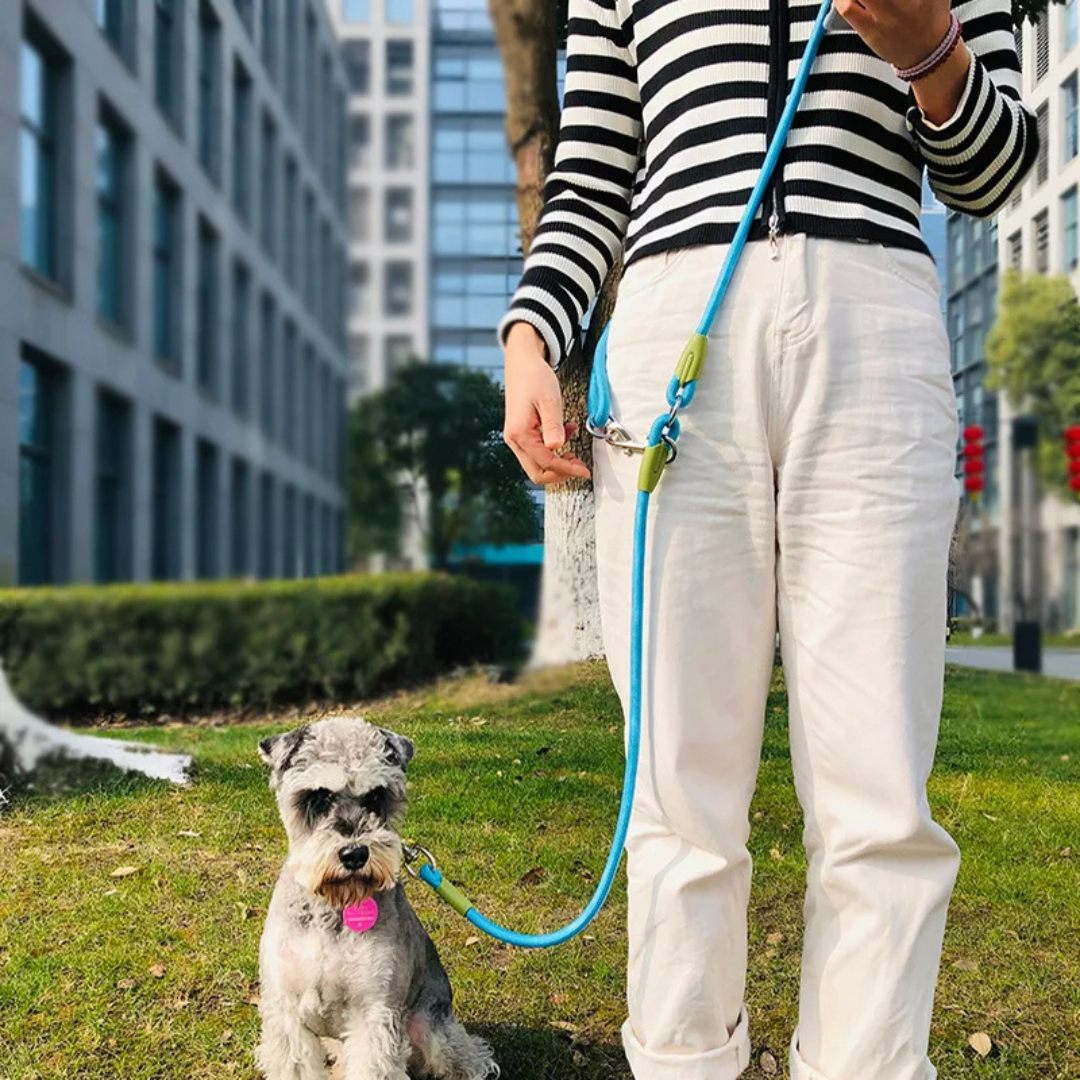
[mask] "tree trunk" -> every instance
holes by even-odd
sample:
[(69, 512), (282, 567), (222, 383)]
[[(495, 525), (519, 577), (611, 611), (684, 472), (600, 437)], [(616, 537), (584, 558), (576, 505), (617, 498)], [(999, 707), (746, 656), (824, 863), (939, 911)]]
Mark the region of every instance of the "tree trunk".
[(4, 673), (0, 667), (0, 809), (8, 803), (10, 792), (28, 789), (51, 792), (70, 789), (113, 775), (135, 773), (180, 784), (187, 782), (191, 758), (183, 754), (164, 753), (150, 746), (72, 733), (43, 721), (25, 708), (12, 692)]
[[(560, 5), (548, 0), (488, 0), (502, 59), (506, 86), (506, 134), (517, 172), (517, 200), (523, 254), (529, 251), (543, 203), (543, 186), (554, 162), (560, 119), (557, 76), (557, 53)], [(544, 666), (603, 656), (597, 589), (593, 491), (591, 482), (571, 481), (548, 488), (545, 503), (545, 545), (539, 623), (530, 667)], [(566, 419), (577, 421), (579, 428), (572, 449), (591, 467), (592, 442), (584, 427), (592, 357), (602, 329), (612, 309), (622, 266), (616, 266), (604, 284), (592, 316), (584, 350), (575, 346), (559, 369)]]

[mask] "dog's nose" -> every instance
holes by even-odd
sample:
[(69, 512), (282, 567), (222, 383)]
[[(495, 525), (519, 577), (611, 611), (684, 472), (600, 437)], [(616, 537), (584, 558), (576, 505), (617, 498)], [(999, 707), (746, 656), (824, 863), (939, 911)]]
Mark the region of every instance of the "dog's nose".
[(339, 849), (339, 859), (346, 869), (353, 871), (361, 869), (367, 862), (369, 857), (369, 848), (363, 844), (352, 844)]

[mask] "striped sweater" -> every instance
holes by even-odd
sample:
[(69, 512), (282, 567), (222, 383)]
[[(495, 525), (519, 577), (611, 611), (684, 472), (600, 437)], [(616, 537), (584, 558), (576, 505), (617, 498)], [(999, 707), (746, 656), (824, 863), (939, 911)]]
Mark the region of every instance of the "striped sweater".
[[(514, 296), (496, 331), (502, 346), (513, 322), (526, 321), (538, 328), (555, 367), (564, 359), (590, 305), (621, 248), (625, 265), (670, 248), (730, 243), (753, 187), (818, 10), (815, 0), (569, 0), (570, 20), (560, 137), (535, 237)], [(935, 127), (923, 117), (907, 84), (834, 12), (779, 168), (750, 238), (794, 232), (927, 251), (919, 231), (923, 169), (938, 197), (949, 206), (980, 217), (993, 215), (1023, 179), (1038, 153), (1036, 120), (1020, 99), (1020, 71), (1011, 24), (1010, 0), (961, 0), (953, 3), (973, 58), (961, 103), (947, 123)]]

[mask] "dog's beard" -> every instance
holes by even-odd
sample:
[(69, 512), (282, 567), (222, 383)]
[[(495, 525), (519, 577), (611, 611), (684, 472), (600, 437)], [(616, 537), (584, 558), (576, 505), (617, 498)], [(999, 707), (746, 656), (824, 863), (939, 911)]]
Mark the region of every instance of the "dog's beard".
[(290, 868), (299, 884), (338, 910), (360, 902), (377, 893), (394, 887), (397, 882), (401, 859), (400, 841), (388, 842), (365, 837), (365, 842), (369, 848), (369, 858), (363, 868), (357, 871), (348, 871), (341, 864), (336, 848), (318, 851), (309, 859), (298, 857), (290, 859)]

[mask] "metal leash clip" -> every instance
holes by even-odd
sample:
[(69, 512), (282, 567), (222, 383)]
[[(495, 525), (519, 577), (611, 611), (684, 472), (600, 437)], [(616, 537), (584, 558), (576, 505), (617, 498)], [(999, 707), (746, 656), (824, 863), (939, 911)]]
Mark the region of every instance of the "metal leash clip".
[(609, 416), (607, 423), (601, 427), (596, 426), (588, 419), (585, 426), (590, 435), (608, 443), (614, 448), (622, 450), (628, 457), (636, 453), (644, 453), (646, 447), (644, 443), (634, 440), (632, 436), (613, 416)]
[(405, 858), (405, 868), (408, 873), (415, 878), (419, 876), (417, 871), (413, 868), (412, 864), (420, 859), (421, 855), (425, 857), (432, 869), (437, 870), (438, 869), (436, 861), (433, 855), (425, 848), (421, 846), (411, 846), (402, 842), (402, 848)]

